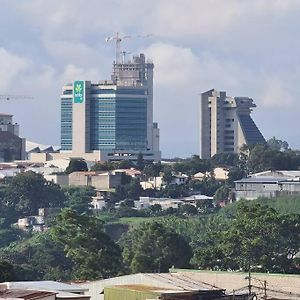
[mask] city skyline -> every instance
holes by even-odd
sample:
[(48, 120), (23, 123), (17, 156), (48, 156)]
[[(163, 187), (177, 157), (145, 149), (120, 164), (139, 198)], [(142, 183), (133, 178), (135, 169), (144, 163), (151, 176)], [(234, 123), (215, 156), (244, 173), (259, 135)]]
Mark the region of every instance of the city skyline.
[[(288, 141), (292, 148), (300, 148), (300, 143), (296, 127), (291, 120), (296, 119), (300, 111), (297, 99), (300, 95), (300, 90), (297, 84), (300, 73), (298, 52), (300, 45), (297, 38), (298, 18), (300, 7), (300, 1), (266, 1), (262, 0), (246, 1), (185, 1), (137, 1), (90, 1), (88, 6), (85, 1), (52, 1), (47, 3), (47, 11), (43, 1), (30, 0), (21, 4), (17, 1), (2, 1), (0, 33), (2, 37), (0, 47), (0, 94), (25, 94), (34, 96), (35, 100), (21, 100), (1, 101), (1, 112), (13, 114), (14, 120), (20, 124), (21, 131), (20, 135), (32, 141), (45, 144), (60, 144), (60, 93), (62, 84), (79, 79), (97, 81), (107, 78), (115, 56), (114, 43), (106, 43), (105, 38), (119, 31), (128, 34), (153, 34), (150, 38), (123, 40), (122, 49), (136, 54), (142, 52), (154, 61), (154, 121), (160, 123), (161, 148), (163, 157), (188, 156), (199, 153), (198, 112), (198, 101), (201, 93), (212, 88), (227, 91), (231, 95), (252, 97), (258, 107), (252, 115), (266, 140), (274, 136)], [(218, 3), (218, 10), (214, 9)]]

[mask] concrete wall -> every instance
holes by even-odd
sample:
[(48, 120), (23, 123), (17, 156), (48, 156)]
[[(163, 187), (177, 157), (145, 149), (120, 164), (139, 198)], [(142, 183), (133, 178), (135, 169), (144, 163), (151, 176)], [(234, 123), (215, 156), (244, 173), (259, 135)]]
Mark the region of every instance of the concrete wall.
[(91, 176), (91, 185), (98, 189), (106, 189), (115, 188), (120, 185), (121, 185), (121, 176), (123, 176), (119, 173), (118, 173), (114, 175), (110, 174), (99, 174), (95, 176)]
[(76, 172), (69, 174), (69, 185), (80, 186), (92, 186), (96, 188), (97, 189), (101, 189), (105, 190), (113, 188), (115, 188), (120, 185), (121, 185), (121, 177), (122, 177), (121, 173), (118, 173), (114, 175), (109, 173), (97, 174), (89, 174), (85, 172)]
[(48, 181), (52, 181), (57, 184), (61, 186), (68, 186), (69, 184), (69, 175), (67, 174), (54, 174), (52, 175), (44, 175), (44, 178)]
[(79, 172), (75, 172), (70, 174), (69, 175), (69, 185), (80, 186), (85, 186), (89, 185), (88, 182), (88, 176), (84, 174), (80, 174)]

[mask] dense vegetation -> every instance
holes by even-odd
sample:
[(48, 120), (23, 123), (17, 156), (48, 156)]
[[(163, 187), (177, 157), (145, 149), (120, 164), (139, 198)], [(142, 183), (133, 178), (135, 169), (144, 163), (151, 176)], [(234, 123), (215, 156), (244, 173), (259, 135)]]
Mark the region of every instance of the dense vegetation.
[[(141, 170), (143, 179), (162, 176), (164, 183), (164, 189), (143, 190), (138, 179), (123, 175), (122, 184), (110, 197), (108, 209), (98, 214), (92, 214), (90, 207), (90, 198), (95, 195), (94, 189), (89, 187), (73, 187), (61, 188), (56, 184), (48, 182), (40, 175), (32, 172), (20, 173), (16, 177), (3, 181), (0, 187), (0, 281), (11, 280), (39, 280), (48, 279), (61, 280), (106, 278), (112, 276), (134, 272), (147, 272), (166, 271), (173, 266), (181, 268), (187, 267), (223, 270), (248, 270), (250, 265), (252, 270), (269, 272), (300, 273), (299, 260), (296, 255), (300, 248), (300, 197), (283, 197), (276, 199), (258, 199), (253, 201), (233, 203), (221, 209), (216, 203), (228, 198), (234, 181), (252, 172), (274, 169), (298, 169), (300, 164), (300, 155), (298, 151), (289, 150), (285, 142), (274, 139), (267, 145), (258, 145), (251, 149), (245, 149), (241, 155), (231, 154), (216, 155), (211, 160), (202, 160), (196, 155), (184, 160), (177, 159), (175, 164), (146, 163), (140, 155), (136, 165), (130, 162), (96, 164), (93, 169), (97, 171), (104, 171), (122, 168), (136, 167)], [(154, 205), (147, 209), (137, 211), (132, 208), (135, 200), (141, 196), (170, 197), (187, 196), (198, 192), (215, 196), (215, 205), (210, 201), (201, 201), (195, 206), (186, 204), (176, 209), (162, 210), (161, 205)], [(21, 231), (14, 225), (20, 217), (37, 214), (40, 207), (55, 208), (62, 211), (56, 217), (51, 216), (45, 220), (51, 228), (45, 232), (37, 233)], [(228, 180), (221, 182), (215, 179), (212, 171), (215, 166), (226, 166), (229, 170)], [(181, 185), (172, 184), (172, 178), (178, 171), (190, 176), (185, 184)], [(86, 165), (72, 161), (67, 172), (86, 169)], [(195, 181), (190, 177), (197, 172), (207, 173), (203, 181)], [(119, 208), (113, 208), (116, 202), (120, 203)]]

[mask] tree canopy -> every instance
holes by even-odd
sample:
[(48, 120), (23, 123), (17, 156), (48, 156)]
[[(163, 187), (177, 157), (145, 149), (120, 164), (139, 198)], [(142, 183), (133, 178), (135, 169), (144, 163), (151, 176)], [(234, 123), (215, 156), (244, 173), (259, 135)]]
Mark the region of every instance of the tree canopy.
[(300, 215), (279, 215), (274, 209), (258, 204), (247, 204), (242, 202), (238, 203), (236, 212), (232, 218), (213, 217), (207, 224), (205, 234), (199, 242), (198, 248), (195, 252), (194, 262), (201, 268), (208, 268), (226, 270), (248, 270), (249, 266), (254, 270), (258, 271), (281, 272), (286, 273), (293, 272), (297, 272), (295, 253), (299, 252), (300, 228)]
[(169, 268), (173, 266), (181, 268), (189, 266), (189, 262), (192, 255), (192, 250), (187, 241), (180, 235), (163, 226), (162, 224), (155, 222), (145, 223), (127, 233), (121, 242), (121, 245), (123, 249), (123, 254), (124, 262), (132, 273), (141, 272), (167, 272)]
[(118, 245), (114, 243), (104, 231), (103, 222), (95, 217), (91, 216), (77, 214), (74, 210), (68, 209), (64, 209), (60, 215), (58, 215), (56, 224), (52, 229), (52, 236), (54, 240), (63, 246), (66, 257), (70, 258), (74, 264), (74, 268), (73, 276), (78, 279), (89, 280), (103, 278), (107, 278), (119, 274), (122, 270), (122, 260), (121, 251)]
[(74, 158), (70, 160), (68, 167), (67, 167), (65, 172), (68, 174), (73, 173), (71, 172), (82, 171), (88, 171), (88, 168), (86, 162), (82, 159), (78, 159)]
[(65, 196), (59, 186), (52, 182), (48, 181), (40, 174), (30, 171), (26, 172), (20, 173), (13, 177), (4, 190), (3, 199), (1, 203), (5, 210), (9, 211), (15, 219), (21, 216), (37, 215), (39, 208), (62, 207), (65, 201)]

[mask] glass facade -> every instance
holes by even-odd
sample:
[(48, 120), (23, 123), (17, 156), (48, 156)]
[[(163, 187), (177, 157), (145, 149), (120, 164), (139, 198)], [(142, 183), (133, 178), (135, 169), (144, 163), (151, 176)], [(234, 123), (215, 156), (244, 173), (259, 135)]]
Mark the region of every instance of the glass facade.
[(116, 97), (116, 148), (119, 150), (146, 150), (147, 146), (147, 97), (143, 97), (125, 98), (120, 95)]
[(127, 88), (127, 89), (122, 88), (112, 89), (99, 89), (90, 91), (93, 96), (90, 100), (90, 132), (91, 150), (145, 150), (147, 147), (147, 93), (146, 89)]
[[(89, 99), (89, 114), (90, 150), (134, 150), (141, 151), (146, 150), (147, 146), (147, 89), (134, 87), (128, 88), (120, 87), (108, 89), (101, 89), (101, 86), (93, 85), (86, 91), (86, 95)], [(66, 98), (62, 97), (61, 102), (61, 150), (72, 150), (72, 98)], [(62, 94), (68, 95), (72, 93), (66, 91)]]
[(100, 91), (98, 89), (98, 97), (90, 99), (90, 150), (98, 150), (115, 149), (116, 143), (116, 125), (115, 127), (116, 119), (116, 101), (115, 97), (107, 98), (109, 97), (101, 97)]
[(72, 104), (73, 98), (62, 98), (61, 101), (61, 149), (64, 150), (72, 150)]

